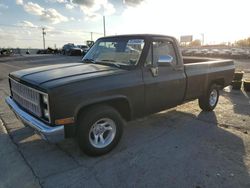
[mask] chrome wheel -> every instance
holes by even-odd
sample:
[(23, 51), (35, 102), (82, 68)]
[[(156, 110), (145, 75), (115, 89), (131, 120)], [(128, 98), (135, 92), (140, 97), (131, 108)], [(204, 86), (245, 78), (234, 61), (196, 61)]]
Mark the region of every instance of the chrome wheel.
[(218, 93), (216, 89), (213, 89), (210, 94), (209, 101), (210, 106), (214, 106), (217, 102), (218, 97)]
[(111, 119), (107, 118), (102, 118), (94, 123), (91, 127), (89, 134), (89, 140), (92, 146), (93, 146), (96, 148), (103, 148), (109, 145), (113, 140), (116, 134), (116, 126), (115, 122)]

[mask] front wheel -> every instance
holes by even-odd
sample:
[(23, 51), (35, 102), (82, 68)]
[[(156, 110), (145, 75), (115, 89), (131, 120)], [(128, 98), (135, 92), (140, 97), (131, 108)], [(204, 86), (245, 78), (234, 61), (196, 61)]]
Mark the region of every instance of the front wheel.
[(204, 111), (212, 111), (216, 106), (218, 102), (219, 96), (219, 90), (217, 85), (213, 84), (208, 89), (204, 95), (199, 98), (199, 104), (200, 108)]
[(79, 145), (83, 152), (88, 155), (95, 156), (102, 155), (108, 152), (114, 148), (118, 143), (121, 137), (123, 129), (123, 120), (119, 113), (113, 108), (109, 106), (93, 106), (84, 113), (80, 114), (79, 116), (77, 132), (77, 138)]

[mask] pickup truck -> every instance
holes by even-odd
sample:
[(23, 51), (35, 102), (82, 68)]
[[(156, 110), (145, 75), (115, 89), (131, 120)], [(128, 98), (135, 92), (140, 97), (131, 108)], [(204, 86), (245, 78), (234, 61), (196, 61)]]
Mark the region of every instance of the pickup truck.
[(97, 40), (80, 62), (31, 68), (10, 73), (9, 78), (11, 95), (5, 99), (7, 103), (17, 116), (43, 138), (51, 142), (58, 142), (66, 138), (75, 137), (81, 149), (88, 155), (102, 155), (113, 149), (119, 141), (122, 135), (124, 122), (128, 121), (180, 105), (185, 102), (197, 99), (200, 107), (203, 111), (211, 111), (216, 107), (219, 97), (219, 90), (230, 84), (233, 78), (235, 66), (233, 61), (201, 58), (182, 58), (177, 40), (173, 37), (161, 35), (140, 35), (125, 35), (104, 37)]

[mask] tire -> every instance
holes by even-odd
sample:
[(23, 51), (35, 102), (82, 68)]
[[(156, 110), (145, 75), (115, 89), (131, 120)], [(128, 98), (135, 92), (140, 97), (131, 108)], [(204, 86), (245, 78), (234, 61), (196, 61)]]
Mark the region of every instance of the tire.
[(124, 122), (122, 118), (118, 112), (113, 108), (109, 106), (100, 106), (96, 106), (90, 107), (87, 111), (83, 112), (79, 115), (78, 122), (77, 132), (76, 134), (78, 143), (82, 151), (86, 154), (92, 156), (97, 156), (105, 154), (113, 149), (118, 143), (122, 135)]
[(219, 98), (219, 90), (217, 85), (213, 84), (208, 88), (208, 89), (204, 95), (199, 98), (199, 107), (204, 111), (210, 111), (214, 110), (214, 109), (216, 106), (218, 102)]

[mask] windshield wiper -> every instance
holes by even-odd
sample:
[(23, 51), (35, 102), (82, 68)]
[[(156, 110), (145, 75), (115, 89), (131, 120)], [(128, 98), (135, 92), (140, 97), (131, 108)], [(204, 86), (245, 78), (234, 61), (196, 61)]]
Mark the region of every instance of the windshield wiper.
[(110, 66), (108, 65), (113, 66), (114, 66), (118, 68), (122, 67), (118, 64), (116, 63), (114, 63), (115, 61), (114, 62), (110, 62), (110, 61), (105, 62), (101, 61), (103, 62), (97, 62), (100, 64), (106, 65)]
[(117, 62), (114, 60), (107, 59), (103, 59), (99, 61), (112, 62)]
[(93, 59), (83, 59), (82, 61), (85, 63), (95, 63), (95, 60)]

